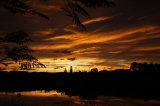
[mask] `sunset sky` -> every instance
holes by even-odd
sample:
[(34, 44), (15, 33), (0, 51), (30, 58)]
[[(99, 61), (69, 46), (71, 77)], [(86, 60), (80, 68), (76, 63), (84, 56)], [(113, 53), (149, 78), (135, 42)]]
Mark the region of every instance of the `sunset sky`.
[(147, 62), (160, 63), (160, 0), (114, 0), (116, 4), (114, 7), (110, 7), (94, 9), (87, 9), (92, 17), (89, 19), (82, 19), (84, 25), (86, 25), (87, 31), (80, 31), (72, 25), (72, 19), (66, 16), (64, 12), (61, 10), (62, 0), (52, 0), (46, 3), (40, 2), (35, 1), (31, 3), (33, 8), (40, 11), (48, 16), (49, 16), (50, 20), (46, 20), (40, 17), (31, 15), (23, 15), (17, 14), (15, 15), (8, 11), (0, 8), (1, 17), (0, 15), (0, 34), (17, 31), (22, 29), (31, 35), (35, 42), (31, 43), (30, 46), (34, 51), (35, 49), (34, 55), (43, 63), (47, 66), (47, 69), (42, 69), (48, 71), (53, 71), (55, 72), (64, 70), (65, 66), (69, 70), (69, 66), (73, 66), (76, 71), (80, 70), (84, 70), (86, 71), (94, 67), (98, 67), (100, 70), (105, 69), (128, 68), (130, 63), (134, 61), (141, 62)]

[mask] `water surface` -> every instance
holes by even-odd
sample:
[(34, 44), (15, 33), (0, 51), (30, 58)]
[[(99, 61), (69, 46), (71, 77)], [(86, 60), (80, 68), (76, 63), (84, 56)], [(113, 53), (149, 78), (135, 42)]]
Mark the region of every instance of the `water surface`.
[(48, 91), (50, 92), (44, 91), (30, 91), (26, 92), (18, 92), (6, 93), (4, 92), (0, 93), (0, 106), (160, 106), (160, 101), (158, 100), (145, 100), (141, 99), (125, 98), (116, 97), (106, 96), (100, 96), (95, 99), (86, 99), (75, 96), (70, 97), (66, 95), (63, 93), (59, 93), (55, 91)]

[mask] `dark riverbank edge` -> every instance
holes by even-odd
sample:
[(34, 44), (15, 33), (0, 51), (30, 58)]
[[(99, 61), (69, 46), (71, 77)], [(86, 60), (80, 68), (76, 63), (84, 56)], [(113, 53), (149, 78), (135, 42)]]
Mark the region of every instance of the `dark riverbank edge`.
[(8, 72), (0, 72), (0, 92), (14, 92), (27, 91), (44, 90), (48, 91), (53, 90), (64, 93), (69, 96), (79, 96), (83, 98), (91, 99), (95, 99), (98, 96), (108, 96), (129, 97), (134, 98), (153, 99), (160, 99), (160, 72), (158, 71), (153, 71), (155, 72), (149, 71), (130, 71), (120, 70), (122, 71), (117, 71), (109, 72), (105, 71), (99, 72), (80, 72), (69, 74), (71, 73), (63, 73), (65, 72), (57, 73), (33, 72), (16, 71)]

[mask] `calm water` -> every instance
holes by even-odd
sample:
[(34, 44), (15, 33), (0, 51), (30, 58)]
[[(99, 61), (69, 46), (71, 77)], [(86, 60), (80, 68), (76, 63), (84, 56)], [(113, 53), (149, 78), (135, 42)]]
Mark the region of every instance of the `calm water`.
[(96, 98), (98, 99), (94, 100), (91, 100), (83, 99), (77, 96), (69, 97), (68, 96), (61, 93), (57, 93), (56, 91), (44, 92), (46, 91), (33, 91), (29, 92), (23, 92), (5, 93), (0, 93), (0, 106), (160, 106), (160, 101), (154, 100), (144, 101), (146, 100), (140, 99), (120, 98), (116, 97), (107, 97), (101, 96)]

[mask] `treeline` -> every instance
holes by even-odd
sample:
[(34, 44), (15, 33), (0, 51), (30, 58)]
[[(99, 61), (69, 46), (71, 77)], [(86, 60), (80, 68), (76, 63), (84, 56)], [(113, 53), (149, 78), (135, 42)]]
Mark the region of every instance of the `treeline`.
[(25, 91), (42, 90), (48, 90), (46, 91), (54, 90), (65, 93), (66, 95), (73, 96), (79, 96), (83, 98), (91, 98), (91, 99), (95, 98), (100, 95), (107, 96), (119, 96), (132, 97), (139, 98), (156, 99), (160, 99), (160, 88), (159, 84), (160, 80), (160, 70), (159, 72), (156, 68), (157, 71), (140, 71), (136, 70), (134, 71), (126, 70), (120, 69), (122, 70), (109, 71), (105, 71), (105, 70), (97, 72), (98, 71), (86, 72), (77, 72), (69, 73), (65, 72), (57, 73), (35, 72), (23, 72), (19, 71), (5, 72), (0, 72), (0, 91), (3, 92)]
[(133, 71), (160, 71), (160, 64), (146, 63), (147, 62), (141, 63), (133, 62), (132, 64), (131, 62), (130, 70)]

